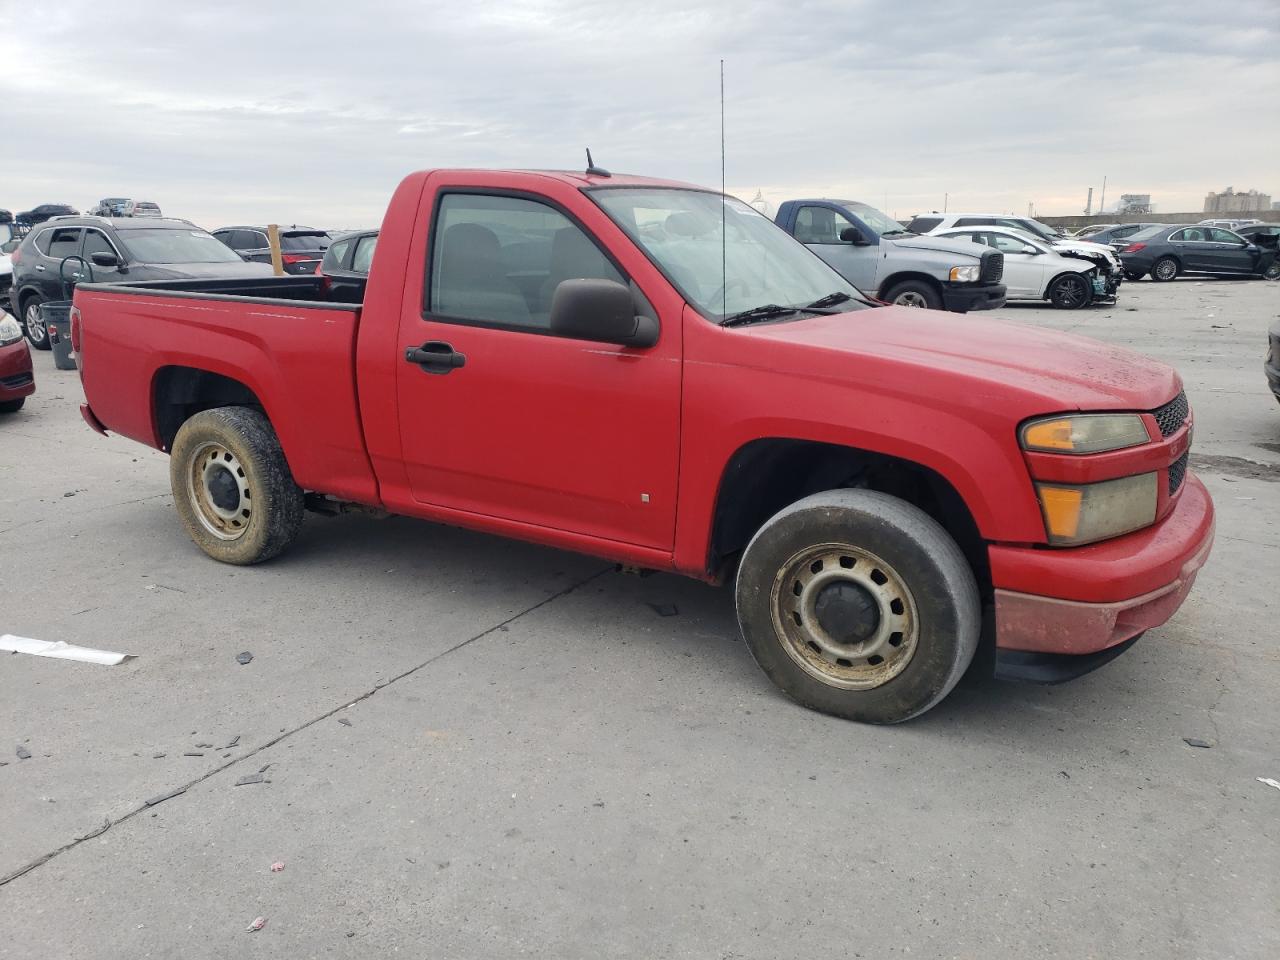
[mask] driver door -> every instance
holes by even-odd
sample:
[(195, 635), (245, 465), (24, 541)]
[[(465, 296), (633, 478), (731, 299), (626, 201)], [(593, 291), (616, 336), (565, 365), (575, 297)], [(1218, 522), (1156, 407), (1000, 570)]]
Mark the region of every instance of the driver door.
[(812, 251), (863, 292), (874, 294), (876, 288), (876, 271), (879, 257), (877, 245), (857, 245), (840, 239), (841, 231), (854, 226), (851, 220), (832, 208), (815, 206), (803, 206), (797, 211), (794, 235)]
[(1241, 237), (1231, 231), (1220, 228), (1209, 228), (1209, 240), (1206, 258), (1209, 268), (1225, 274), (1250, 274), (1255, 268), (1256, 255), (1247, 251), (1248, 243)]

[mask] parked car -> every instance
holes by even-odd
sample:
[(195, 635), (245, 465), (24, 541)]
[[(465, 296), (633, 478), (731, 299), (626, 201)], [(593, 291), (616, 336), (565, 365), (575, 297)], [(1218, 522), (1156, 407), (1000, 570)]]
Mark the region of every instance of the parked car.
[(961, 312), (998, 308), (1004, 304), (1006, 292), (1001, 280), (1003, 257), (988, 248), (979, 248), (967, 242), (920, 237), (902, 228), (901, 224), (867, 204), (848, 200), (807, 199), (782, 202), (774, 221), (861, 290), (890, 304)]
[(1280, 321), (1276, 321), (1271, 324), (1268, 332), (1269, 342), (1269, 352), (1264, 364), (1264, 371), (1271, 391), (1279, 403), (1280, 401)]
[[(15, 238), (0, 244), (0, 304), (7, 304), (13, 281), (13, 267), (11, 255), (21, 242)], [(0, 311), (5, 309), (0, 305)]]
[(122, 216), (125, 204), (132, 202), (127, 198), (120, 198), (104, 198), (86, 212), (87, 216), (112, 217)]
[(1248, 241), (1255, 243), (1262, 247), (1276, 249), (1280, 236), (1280, 224), (1274, 223), (1258, 223), (1240, 227), (1233, 231)]
[(391, 198), (362, 307), (324, 302), (316, 275), (237, 283), (191, 280), (78, 288), (72, 315), (89, 424), (168, 452), (175, 507), (194, 543), (218, 561), (249, 565), (278, 555), (297, 537), (306, 503), (334, 512), (345, 503), (451, 523), (717, 582), (735, 577), (738, 620), (753, 656), (779, 687), (807, 706), (859, 721), (898, 722), (927, 711), (959, 682), (983, 635), (992, 637), (1000, 676), (1063, 680), (1109, 661), (1178, 608), (1212, 547), (1214, 506), (1187, 464), (1193, 424), (1179, 375), (1169, 366), (1113, 345), (975, 314), (958, 316), (870, 303), (844, 277), (747, 204), (708, 190), (648, 178), (550, 172), (440, 170), (410, 174)]
[(33, 368), (29, 349), (23, 339), (23, 331), (16, 319), (0, 308), (0, 414), (17, 412), (25, 404), (25, 398), (35, 391)]
[[(332, 240), (326, 231), (294, 225), (279, 228), (281, 255), (285, 272), (294, 275), (314, 273)], [(270, 264), (271, 258), (266, 226), (238, 226), (221, 228), (213, 231), (213, 235), (242, 256), (244, 260)]]
[(14, 217), (11, 211), (0, 208), (0, 224), (12, 224), (14, 221)]
[(1280, 266), (1275, 249), (1267, 249), (1229, 230), (1217, 227), (1194, 225), (1163, 225), (1145, 230), (1133, 235), (1119, 254), (1127, 276), (1134, 279), (1149, 274), (1155, 281), (1170, 281), (1183, 274), (1205, 274), (1219, 276), (1261, 277), (1270, 280), (1280, 279)]
[(1079, 237), (1075, 239), (1086, 239), (1090, 242), (1110, 245), (1114, 251), (1127, 245), (1130, 237), (1141, 231), (1162, 224), (1151, 222), (1146, 223), (1133, 223), (1109, 225), (1091, 234), (1086, 238)]
[(1102, 274), (1097, 264), (1081, 255), (1059, 251), (1041, 239), (1023, 231), (1001, 226), (951, 228), (934, 235), (970, 241), (1000, 251), (1004, 258), (1004, 280), (1009, 300), (1047, 301), (1058, 309), (1078, 309), (1095, 302), (1114, 301), (1119, 281), (1109, 273)]
[(1007, 227), (1023, 231), (1048, 243), (1060, 253), (1084, 254), (1094, 261), (1102, 272), (1119, 282), (1123, 274), (1120, 262), (1114, 250), (1108, 244), (1070, 238), (1058, 230), (1034, 219), (1001, 214), (935, 214), (918, 216), (908, 225), (908, 229), (932, 234), (953, 228), (986, 225)]
[(42, 204), (28, 211), (22, 211), (15, 215), (15, 222), (29, 226), (33, 226), (45, 222), (53, 217), (62, 216), (78, 216), (78, 211), (66, 204)]
[[(41, 303), (65, 299), (58, 273), (64, 258), (77, 255), (90, 264), (94, 281), (110, 282), (125, 278), (132, 280), (154, 280), (190, 277), (225, 278), (270, 276), (271, 269), (260, 264), (247, 264), (206, 232), (186, 221), (174, 219), (113, 219), (82, 217), (53, 221), (33, 230), (10, 255), (14, 266), (13, 286), (9, 298), (14, 315), (19, 317), (32, 347), (49, 349), (48, 337), (38, 309)], [(87, 272), (79, 261), (69, 261), (65, 273), (70, 284), (87, 278)]]
[(316, 271), (324, 280), (322, 287), (330, 301), (345, 303), (359, 303), (363, 301), (365, 287), (378, 237), (379, 230), (363, 230), (338, 235), (333, 239)]

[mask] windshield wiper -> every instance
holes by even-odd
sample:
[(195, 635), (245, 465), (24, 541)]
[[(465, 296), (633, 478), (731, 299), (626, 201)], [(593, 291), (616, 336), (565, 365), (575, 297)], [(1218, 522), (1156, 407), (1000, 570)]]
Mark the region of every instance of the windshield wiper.
[(806, 308), (812, 309), (817, 308), (828, 308), (854, 299), (851, 295), (843, 292), (833, 292), (806, 305)]
[(917, 235), (912, 231), (904, 229), (898, 229), (885, 232), (881, 234), (882, 237), (889, 236), (895, 236), (900, 235), (913, 236)]
[(766, 304), (726, 316), (719, 325), (726, 327), (750, 323), (801, 312), (822, 312), (808, 307), (791, 307), (774, 304)]

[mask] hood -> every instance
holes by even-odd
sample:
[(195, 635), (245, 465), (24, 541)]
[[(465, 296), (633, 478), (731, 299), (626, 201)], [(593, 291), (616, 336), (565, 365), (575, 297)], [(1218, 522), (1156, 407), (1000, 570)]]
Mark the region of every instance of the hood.
[(961, 254), (978, 259), (991, 250), (988, 246), (971, 241), (956, 238), (928, 235), (891, 238), (881, 237), (880, 242), (911, 249), (949, 254)]
[[(844, 314), (812, 317), (783, 323), (739, 328), (744, 332), (770, 340), (769, 361), (800, 376), (853, 380), (865, 376), (870, 369), (884, 369), (885, 382), (874, 386), (896, 394), (930, 395), (937, 406), (978, 409), (990, 415), (992, 402), (997, 402), (1016, 418), (1072, 410), (1151, 410), (1172, 399), (1182, 384), (1174, 368), (1138, 353), (1087, 338), (973, 313), (963, 314), (898, 307), (883, 307)], [(876, 356), (893, 364), (860, 365), (858, 360)], [(1015, 393), (1022, 394), (1022, 404), (1011, 404)]]
[(1054, 241), (1051, 245), (1057, 249), (1076, 250), (1080, 252), (1109, 254), (1114, 252), (1110, 244), (1098, 243), (1080, 240), (1064, 240)]
[(261, 277), (273, 275), (272, 267), (268, 264), (252, 262), (225, 262), (215, 263), (139, 264), (130, 266), (128, 273), (123, 275), (121, 279), (128, 280), (153, 280), (176, 279)]

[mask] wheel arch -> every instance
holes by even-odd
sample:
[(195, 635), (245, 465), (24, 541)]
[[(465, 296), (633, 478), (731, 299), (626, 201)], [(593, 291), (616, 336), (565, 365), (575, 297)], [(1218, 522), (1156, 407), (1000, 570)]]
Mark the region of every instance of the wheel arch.
[(204, 410), (227, 406), (246, 406), (260, 411), (270, 420), (270, 415), (256, 392), (240, 379), (200, 368), (176, 365), (158, 368), (152, 380), (152, 409), (156, 435), (161, 450), (169, 451), (179, 429), (190, 417)]
[(731, 569), (753, 535), (774, 515), (787, 506), (814, 493), (842, 487), (860, 487), (894, 495), (920, 508), (943, 526), (959, 546), (973, 570), (984, 601), (990, 596), (991, 584), (986, 544), (971, 510), (953, 483), (933, 468), (908, 459), (861, 448), (801, 439), (775, 437), (753, 440), (736, 449), (723, 469), (715, 498), (710, 537), (707, 544), (707, 570), (718, 580)]
[[(1048, 300), (1050, 297), (1050, 292), (1053, 286), (1060, 280), (1068, 276), (1075, 276), (1080, 278), (1088, 284), (1088, 280), (1087, 275), (1088, 269), (1084, 270), (1065, 269), (1060, 271), (1049, 279), (1044, 288), (1041, 299)], [(1090, 293), (1092, 297), (1092, 288), (1090, 288)]]
[(931, 287), (937, 295), (941, 298), (943, 294), (943, 286), (936, 278), (927, 273), (909, 269), (904, 269), (891, 274), (882, 281), (877, 289), (877, 297), (883, 300), (887, 300), (887, 295), (896, 286), (904, 282), (913, 281), (922, 282)]

